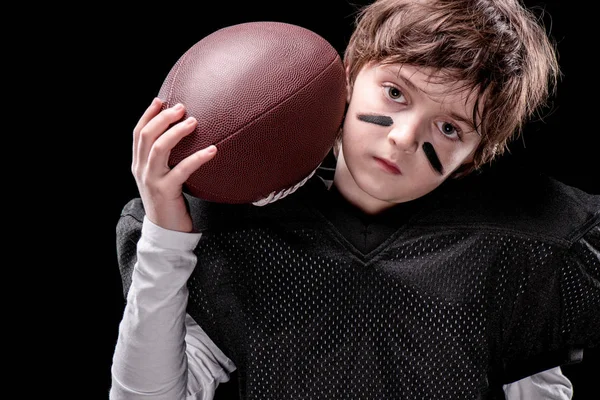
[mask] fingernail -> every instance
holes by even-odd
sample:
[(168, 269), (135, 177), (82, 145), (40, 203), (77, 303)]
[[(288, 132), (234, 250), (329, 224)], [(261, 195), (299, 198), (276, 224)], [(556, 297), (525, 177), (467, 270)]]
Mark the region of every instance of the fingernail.
[(207, 150), (208, 153), (215, 153), (217, 149), (215, 145), (212, 145), (208, 147)]

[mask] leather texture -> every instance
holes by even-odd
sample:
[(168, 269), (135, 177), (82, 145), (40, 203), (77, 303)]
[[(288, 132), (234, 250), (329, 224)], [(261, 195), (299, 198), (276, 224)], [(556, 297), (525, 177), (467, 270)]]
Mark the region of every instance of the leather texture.
[(269, 21), (243, 23), (223, 28), (203, 38), (183, 54), (169, 72), (158, 94), (168, 108), (180, 102), (186, 106), (187, 115), (196, 117), (198, 125), (193, 133), (183, 138), (171, 152), (169, 166), (173, 167), (184, 158), (214, 143), (218, 149), (216, 156), (190, 176), (184, 188), (187, 193), (205, 200), (223, 203), (249, 203), (295, 185), (317, 168), (332, 147), (342, 122), (346, 103), (345, 71), (339, 53), (329, 42), (311, 30), (292, 24)]

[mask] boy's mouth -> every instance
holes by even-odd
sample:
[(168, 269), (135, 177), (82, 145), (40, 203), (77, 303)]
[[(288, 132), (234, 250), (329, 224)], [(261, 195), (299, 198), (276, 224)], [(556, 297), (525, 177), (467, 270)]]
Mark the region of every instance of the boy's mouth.
[(398, 166), (394, 163), (385, 159), (380, 158), (378, 157), (374, 157), (375, 159), (382, 168), (388, 172), (393, 174), (396, 175), (402, 175), (401, 171)]

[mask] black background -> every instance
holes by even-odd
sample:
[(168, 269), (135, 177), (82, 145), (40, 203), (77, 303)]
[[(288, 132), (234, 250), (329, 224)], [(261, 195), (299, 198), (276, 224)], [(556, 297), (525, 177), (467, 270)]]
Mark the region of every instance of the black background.
[[(94, 190), (101, 203), (95, 216), (93, 268), (100, 268), (101, 274), (94, 273), (95, 283), (101, 283), (98, 293), (94, 293), (94, 304), (99, 304), (102, 320), (93, 323), (94, 349), (99, 354), (98, 363), (100, 372), (86, 378), (88, 398), (106, 398), (110, 382), (110, 366), (124, 304), (115, 252), (115, 228), (121, 209), (130, 198), (137, 196), (137, 190), (130, 171), (132, 130), (136, 122), (157, 92), (171, 67), (185, 51), (204, 36), (222, 27), (247, 21), (272, 20), (298, 24), (319, 33), (342, 53), (352, 30), (354, 7), (366, 1), (322, 0), (298, 2), (244, 2), (240, 5), (229, 2), (211, 2), (209, 7), (159, 3), (153, 8), (123, 10), (117, 7), (100, 6), (88, 12), (92, 18), (76, 23), (77, 29), (93, 32), (81, 54), (86, 54), (91, 67), (87, 71), (86, 82), (95, 82), (87, 95), (100, 102), (85, 117), (92, 120), (100, 140), (94, 141), (102, 170)], [(557, 1), (544, 2), (526, 1), (528, 5), (545, 8), (544, 20), (558, 47), (563, 74), (552, 111), (544, 120), (530, 125), (521, 140), (512, 145), (512, 159), (551, 175), (564, 182), (593, 193), (600, 193), (599, 176), (594, 143), (597, 123), (593, 107), (598, 93), (591, 88), (597, 78), (586, 73), (590, 50), (582, 51), (581, 47), (594, 41), (581, 30), (583, 11), (574, 9), (573, 2)], [(581, 364), (564, 367), (565, 374), (574, 382), (576, 400), (592, 399), (591, 394), (600, 375), (599, 355), (597, 351), (589, 353)]]

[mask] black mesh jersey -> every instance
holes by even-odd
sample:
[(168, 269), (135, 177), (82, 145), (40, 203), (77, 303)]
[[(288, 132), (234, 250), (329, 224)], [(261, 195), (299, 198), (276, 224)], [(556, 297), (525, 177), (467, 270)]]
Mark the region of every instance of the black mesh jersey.
[[(600, 343), (600, 198), (542, 177), (521, 177), (518, 183), (498, 177), (476, 178), (450, 182), (421, 199), (401, 205), (372, 218), (350, 207), (316, 175), (294, 194), (267, 206), (213, 204), (188, 197), (196, 229), (204, 233), (196, 250), (198, 265), (188, 283), (190, 293), (188, 312), (236, 365), (240, 399), (420, 399), (503, 399), (501, 385), (557, 365), (581, 360), (582, 350)], [(118, 231), (119, 261), (126, 291), (129, 285), (143, 214), (141, 202), (135, 198), (124, 208)]]

